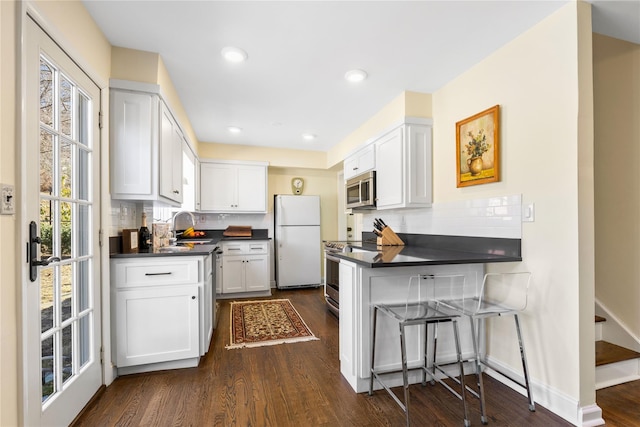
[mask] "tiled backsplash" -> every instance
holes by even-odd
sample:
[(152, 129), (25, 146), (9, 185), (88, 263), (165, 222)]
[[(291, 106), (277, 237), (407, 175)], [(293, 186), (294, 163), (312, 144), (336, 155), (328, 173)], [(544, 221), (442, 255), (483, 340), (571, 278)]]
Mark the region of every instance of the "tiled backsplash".
[(356, 216), (362, 219), (361, 231), (372, 231), (373, 218), (382, 218), (388, 226), (397, 232), (403, 233), (449, 235), (479, 237), (522, 238), (522, 195), (513, 195), (478, 199), (438, 203), (434, 203), (431, 208), (376, 211)]
[[(522, 195), (512, 195), (479, 199), (436, 203), (430, 208), (374, 211), (355, 215), (359, 232), (372, 230), (373, 218), (381, 218), (396, 232), (403, 233), (449, 235), (479, 237), (522, 238)], [(139, 228), (143, 208), (147, 215), (149, 228), (154, 221), (166, 221), (171, 219), (171, 214), (176, 208), (155, 208), (138, 203), (114, 201), (111, 212), (111, 223), (110, 236), (116, 236), (124, 228)], [(195, 213), (196, 229), (225, 229), (231, 225), (248, 225), (258, 229), (273, 230), (273, 214), (211, 214)], [(191, 225), (187, 215), (181, 215), (176, 228), (183, 229)]]
[(110, 223), (109, 236), (117, 236), (124, 229), (138, 229), (140, 226), (140, 219), (142, 204), (139, 205), (133, 202), (118, 201), (112, 200), (111, 211), (111, 219)]

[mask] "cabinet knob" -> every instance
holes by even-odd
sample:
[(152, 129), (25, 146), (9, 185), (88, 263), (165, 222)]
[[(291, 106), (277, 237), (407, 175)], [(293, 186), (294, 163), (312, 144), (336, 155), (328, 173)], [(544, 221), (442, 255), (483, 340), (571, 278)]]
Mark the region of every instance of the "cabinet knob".
[(195, 300), (196, 298), (196, 296), (192, 296), (192, 300)]

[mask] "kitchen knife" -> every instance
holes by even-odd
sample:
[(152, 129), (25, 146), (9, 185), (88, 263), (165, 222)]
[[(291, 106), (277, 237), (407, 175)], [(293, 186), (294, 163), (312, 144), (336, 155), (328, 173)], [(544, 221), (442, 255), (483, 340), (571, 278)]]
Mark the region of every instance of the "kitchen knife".
[(374, 228), (373, 232), (379, 237), (382, 237), (382, 233), (376, 229)]
[(387, 227), (386, 223), (383, 223), (385, 222), (381, 219), (378, 219), (378, 220), (382, 225), (383, 227)]

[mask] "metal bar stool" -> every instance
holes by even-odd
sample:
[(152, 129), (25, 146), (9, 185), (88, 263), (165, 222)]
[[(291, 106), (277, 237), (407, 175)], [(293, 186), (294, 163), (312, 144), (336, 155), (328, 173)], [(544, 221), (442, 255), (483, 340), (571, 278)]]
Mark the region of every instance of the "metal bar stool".
[[(440, 297), (435, 297), (438, 302), (460, 314), (468, 317), (470, 321), (475, 355), (475, 362), (478, 378), (479, 394), (483, 424), (487, 424), (486, 410), (482, 380), (482, 366), (488, 367), (497, 373), (526, 389), (529, 403), (529, 411), (536, 411), (530, 384), (528, 367), (518, 314), (526, 308), (528, 299), (528, 291), (531, 279), (531, 272), (517, 272), (513, 273), (485, 273), (480, 291), (469, 297), (464, 291), (462, 297), (449, 299)], [(486, 318), (503, 316), (513, 316), (517, 334), (524, 379), (524, 383), (489, 363), (486, 358), (482, 356), (480, 349), (480, 332)]]
[[(371, 353), (371, 363), (369, 395), (373, 395), (374, 379), (378, 382), (391, 396), (406, 414), (406, 426), (410, 426), (410, 399), (408, 373), (415, 370), (422, 370), (422, 385), (426, 386), (427, 376), (429, 376), (432, 384), (437, 381), (462, 401), (464, 416), (464, 425), (468, 427), (470, 424), (464, 390), (465, 390), (463, 365), (458, 328), (459, 314), (450, 311), (446, 312), (437, 309), (437, 302), (428, 299), (428, 292), (421, 290), (421, 279), (434, 279), (434, 276), (413, 276), (409, 278), (408, 296), (406, 304), (374, 304), (373, 335)], [(461, 385), (461, 393), (457, 392), (446, 383), (434, 375), (427, 365), (428, 357), (428, 324), (451, 323), (453, 330), (460, 378), (457, 382)], [(396, 321), (399, 327), (401, 358), (401, 369), (377, 369), (375, 364), (376, 358), (376, 343), (378, 318), (379, 314), (383, 314)], [(424, 352), (420, 366), (409, 367), (407, 361), (407, 353), (405, 335), (405, 328), (412, 326), (419, 326), (424, 325)], [(402, 371), (404, 402), (399, 398), (383, 380), (381, 376)], [(412, 292), (412, 283), (416, 278), (418, 282), (418, 288)], [(415, 293), (419, 299), (410, 300)]]

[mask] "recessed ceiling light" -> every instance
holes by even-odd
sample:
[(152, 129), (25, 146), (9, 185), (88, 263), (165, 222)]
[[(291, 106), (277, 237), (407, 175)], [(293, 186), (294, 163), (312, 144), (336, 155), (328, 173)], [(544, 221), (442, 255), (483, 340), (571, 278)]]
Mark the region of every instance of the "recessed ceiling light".
[(235, 126), (230, 126), (226, 129), (231, 133), (232, 133), (236, 134), (241, 132), (242, 130), (242, 128)]
[(307, 140), (308, 141), (314, 140), (316, 137), (316, 135), (309, 133), (305, 133), (303, 134), (302, 135), (303, 139)]
[(360, 82), (366, 79), (368, 75), (365, 71), (358, 69), (348, 71), (345, 75), (345, 79), (351, 82)]
[(222, 49), (221, 54), (223, 58), (230, 62), (243, 62), (248, 58), (248, 54), (243, 50), (239, 48), (230, 46)]

